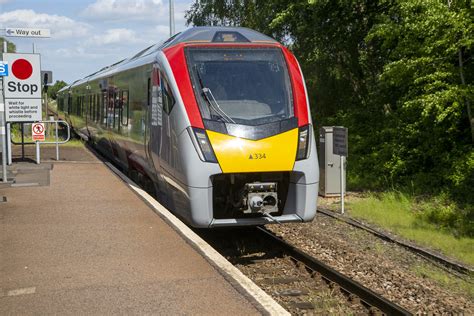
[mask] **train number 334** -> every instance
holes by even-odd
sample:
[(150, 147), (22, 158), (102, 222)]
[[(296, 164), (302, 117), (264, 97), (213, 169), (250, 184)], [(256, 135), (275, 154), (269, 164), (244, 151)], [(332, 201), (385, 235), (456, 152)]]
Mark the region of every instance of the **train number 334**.
[(248, 159), (266, 159), (266, 154), (264, 153), (254, 153), (249, 155)]

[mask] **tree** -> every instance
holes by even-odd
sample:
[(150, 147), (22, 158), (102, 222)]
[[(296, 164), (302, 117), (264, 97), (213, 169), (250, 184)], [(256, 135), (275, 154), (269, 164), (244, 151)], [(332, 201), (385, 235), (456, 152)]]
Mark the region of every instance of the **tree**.
[[(9, 53), (15, 53), (16, 51), (16, 45), (13, 43), (7, 40), (6, 39), (7, 43), (7, 48)], [(3, 47), (5, 39), (6, 38), (0, 37), (0, 50), (3, 51)]]
[(57, 96), (57, 92), (64, 87), (67, 86), (67, 83), (61, 80), (57, 80), (54, 84), (48, 88), (48, 92), (47, 93), (49, 98), (56, 100)]
[(471, 106), (474, 102), (474, 11), (470, 0), (329, 0), (202, 0), (196, 2), (186, 14), (189, 23), (197, 25), (238, 25), (253, 28), (285, 43), (296, 55), (304, 72), (316, 128), (324, 124), (349, 126), (349, 140), (351, 151), (349, 166), (350, 185), (360, 188), (410, 187), (423, 193), (445, 191), (460, 199), (473, 202), (472, 188), (474, 184), (474, 122)]

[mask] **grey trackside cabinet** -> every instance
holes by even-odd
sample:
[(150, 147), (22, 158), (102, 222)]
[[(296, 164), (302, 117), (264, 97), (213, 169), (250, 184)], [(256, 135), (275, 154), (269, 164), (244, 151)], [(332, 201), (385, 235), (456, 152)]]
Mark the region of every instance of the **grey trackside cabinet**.
[[(333, 127), (321, 127), (319, 131), (319, 150), (320, 168), (320, 183), (319, 194), (323, 196), (340, 196), (340, 156), (333, 154)], [(345, 186), (346, 181), (344, 181)]]

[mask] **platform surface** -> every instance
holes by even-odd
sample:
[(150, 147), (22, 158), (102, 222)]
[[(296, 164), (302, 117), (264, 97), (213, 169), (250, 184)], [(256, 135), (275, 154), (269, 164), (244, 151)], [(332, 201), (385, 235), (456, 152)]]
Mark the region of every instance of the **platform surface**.
[(0, 196), (7, 196), (7, 203), (0, 203), (0, 315), (19, 314), (194, 314), (250, 315), (258, 314), (258, 310), (238, 292), (200, 255), (157, 215), (114, 174), (94, 156), (82, 154), (80, 163), (64, 162), (54, 163), (50, 186), (6, 188), (0, 189)]

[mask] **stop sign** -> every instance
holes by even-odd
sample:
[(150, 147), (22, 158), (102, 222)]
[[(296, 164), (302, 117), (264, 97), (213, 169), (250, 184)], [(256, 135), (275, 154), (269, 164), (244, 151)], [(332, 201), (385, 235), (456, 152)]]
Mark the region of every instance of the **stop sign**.
[(37, 54), (17, 54), (5, 53), (3, 59), (8, 62), (11, 68), (9, 75), (5, 79), (5, 98), (41, 98), (41, 81), (40, 56)]

